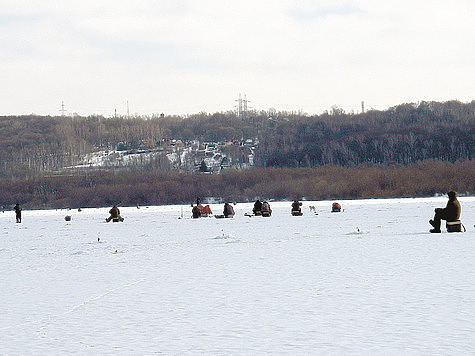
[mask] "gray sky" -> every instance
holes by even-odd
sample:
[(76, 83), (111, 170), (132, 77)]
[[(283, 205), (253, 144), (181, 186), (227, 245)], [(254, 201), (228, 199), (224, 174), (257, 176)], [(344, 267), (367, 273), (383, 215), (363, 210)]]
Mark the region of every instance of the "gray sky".
[(120, 115), (126, 113), (128, 100), (131, 114), (183, 114), (232, 110), (239, 93), (246, 94), (254, 109), (301, 110), (310, 114), (319, 113), (336, 105), (348, 111), (359, 111), (364, 100), (366, 108), (384, 109), (401, 103), (425, 100), (445, 101), (455, 99), (465, 102), (475, 99), (475, 0), (361, 0), (357, 1), (321, 0), (157, 0), (120, 0), (42, 1), (0, 0), (0, 115), (29, 113), (58, 115), (63, 100), (68, 113), (113, 115), (115, 108)]

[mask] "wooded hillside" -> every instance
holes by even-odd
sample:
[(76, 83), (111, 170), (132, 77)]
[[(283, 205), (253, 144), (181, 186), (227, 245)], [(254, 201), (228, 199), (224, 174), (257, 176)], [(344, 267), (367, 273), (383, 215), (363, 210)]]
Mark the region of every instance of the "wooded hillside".
[[(120, 145), (130, 148), (160, 146), (165, 139), (212, 141), (240, 140), (250, 138), (259, 142), (255, 151), (255, 166), (260, 167), (315, 167), (327, 164), (350, 166), (369, 163), (390, 163), (405, 164), (430, 159), (452, 162), (472, 159), (473, 153), (475, 126), (475, 101), (468, 103), (452, 101), (443, 103), (433, 102), (423, 102), (416, 104), (402, 104), (384, 111), (371, 110), (360, 114), (346, 113), (337, 108), (318, 116), (310, 116), (300, 113), (274, 112), (251, 112), (239, 119), (233, 112), (210, 114), (202, 113), (185, 117), (172, 116), (140, 117), (126, 118), (122, 117), (106, 118), (100, 116), (80, 117), (63, 117), (17, 116), (0, 117), (0, 177), (36, 177), (77, 163), (84, 154), (103, 149), (114, 150)], [(159, 171), (163, 165), (155, 165), (152, 170)]]

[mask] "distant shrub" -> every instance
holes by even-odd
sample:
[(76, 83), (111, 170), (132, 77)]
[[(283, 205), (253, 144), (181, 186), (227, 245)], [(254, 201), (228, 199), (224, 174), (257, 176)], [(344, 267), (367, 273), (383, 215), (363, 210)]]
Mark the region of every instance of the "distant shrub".
[(430, 159), (405, 166), (395, 165), (363, 165), (350, 168), (333, 165), (327, 165), (314, 168), (256, 168), (242, 171), (230, 170), (218, 175), (179, 173), (156, 173), (144, 171), (131, 172), (125, 171), (120, 172), (100, 171), (80, 176), (64, 176), (42, 177), (27, 179), (0, 179), (0, 206), (10, 207), (17, 202), (28, 208), (95, 207), (117, 204), (133, 206), (162, 204), (189, 203), (199, 197), (219, 197), (228, 201), (252, 201), (258, 198), (269, 200), (274, 199), (299, 199), (303, 197), (310, 200), (432, 196), (437, 193), (445, 193), (450, 190), (455, 190), (463, 194), (473, 194), (474, 188), (475, 164), (470, 160), (452, 163)]

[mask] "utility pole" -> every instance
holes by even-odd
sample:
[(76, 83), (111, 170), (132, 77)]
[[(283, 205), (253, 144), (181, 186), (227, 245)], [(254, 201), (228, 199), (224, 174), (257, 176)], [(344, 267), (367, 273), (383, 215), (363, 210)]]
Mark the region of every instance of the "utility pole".
[(62, 117), (66, 116), (65, 115), (65, 110), (66, 112), (64, 102), (63, 100), (61, 104), (61, 109), (58, 111), (61, 111)]
[(364, 107), (364, 101), (362, 101), (361, 104), (362, 109), (362, 113), (364, 113), (365, 112)]
[(128, 120), (130, 116), (129, 111), (129, 102), (127, 99), (127, 118)]

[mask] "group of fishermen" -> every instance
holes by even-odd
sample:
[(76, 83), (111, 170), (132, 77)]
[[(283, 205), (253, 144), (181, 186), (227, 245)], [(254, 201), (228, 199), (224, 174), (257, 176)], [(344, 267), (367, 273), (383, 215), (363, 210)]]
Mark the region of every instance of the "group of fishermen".
[(254, 204), (253, 210), (253, 214), (257, 216), (268, 217), (270, 217), (272, 214), (272, 210), (269, 203), (267, 201), (261, 202), (260, 200), (256, 200), (256, 202)]
[[(293, 204), (292, 202), (291, 212), (292, 216), (302, 216), (303, 214), (301, 210), (302, 203), (297, 200), (294, 200)], [(331, 212), (341, 212), (342, 210), (341, 205), (337, 202), (333, 202), (332, 205)], [(315, 207), (312, 206), (311, 209), (312, 210), (316, 213), (315, 211)]]
[[(457, 198), (457, 194), (455, 191), (451, 191), (446, 194), (448, 194), (449, 200), (445, 208), (435, 208), (435, 217), (428, 222), (434, 227), (429, 231), (432, 233), (440, 233), (441, 220), (447, 220), (447, 228), (449, 232), (461, 231), (462, 224), (459, 220), (461, 212), (461, 206)], [(272, 216), (272, 210), (269, 203), (267, 201), (261, 202), (260, 200), (256, 200), (253, 207), (253, 215), (257, 216), (268, 217)], [(202, 207), (199, 197), (197, 200), (197, 205), (192, 208), (192, 217), (197, 218), (203, 216), (207, 216), (212, 213), (208, 205)], [(299, 216), (303, 215), (301, 208), (302, 202), (294, 200), (291, 206), (291, 212), (292, 216)], [(225, 203), (223, 214), (226, 218), (235, 216), (234, 209), (229, 203)], [(331, 212), (342, 212), (342, 207), (338, 202), (334, 202), (332, 205)]]
[[(254, 204), (252, 211), (254, 216), (270, 217), (272, 214), (272, 210), (269, 203), (266, 201), (261, 202), (258, 198)], [(197, 198), (197, 203), (194, 207), (192, 203), (192, 217), (197, 218), (205, 216), (208, 216), (212, 214), (209, 205), (203, 206), (200, 201), (200, 198)], [(294, 200), (291, 206), (291, 214), (294, 216), (300, 216), (304, 214), (301, 209), (302, 201)], [(236, 214), (231, 204), (226, 202), (224, 205), (223, 216), (227, 218), (232, 217)], [(341, 205), (336, 202), (332, 204), (332, 212), (341, 212)]]
[[(461, 231), (461, 223), (459, 220), (461, 212), (461, 206), (457, 198), (457, 193), (451, 190), (448, 194), (449, 200), (445, 208), (436, 208), (434, 218), (428, 221), (433, 228), (429, 231), (432, 233), (441, 233), (441, 220), (446, 220), (448, 231)], [(273, 214), (269, 203), (265, 201), (256, 200), (252, 211), (255, 216), (269, 217)], [(210, 216), (212, 213), (209, 205), (202, 206), (200, 197), (196, 199), (196, 205), (192, 206), (192, 218), (199, 218), (205, 216)], [(120, 215), (120, 210), (115, 204), (109, 211), (110, 216), (106, 218), (106, 222), (120, 222), (125, 219)], [(291, 213), (294, 217), (303, 215), (301, 209), (302, 203), (295, 199), (291, 206)], [(224, 205), (223, 214), (218, 217), (230, 218), (234, 217), (235, 213), (233, 206), (226, 202)], [(14, 207), (16, 215), (16, 222), (20, 224), (22, 219), (21, 214), (22, 210), (18, 202)], [(339, 212), (342, 210), (340, 204), (336, 202), (332, 204), (332, 212)]]
[[(195, 207), (194, 205), (192, 204), (192, 218), (197, 218), (210, 216), (212, 213), (210, 206), (208, 205), (203, 206), (201, 203), (201, 200), (198, 196)], [(217, 215), (216, 217), (232, 218), (235, 214), (233, 206), (227, 202), (224, 205), (223, 214), (221, 215)]]

